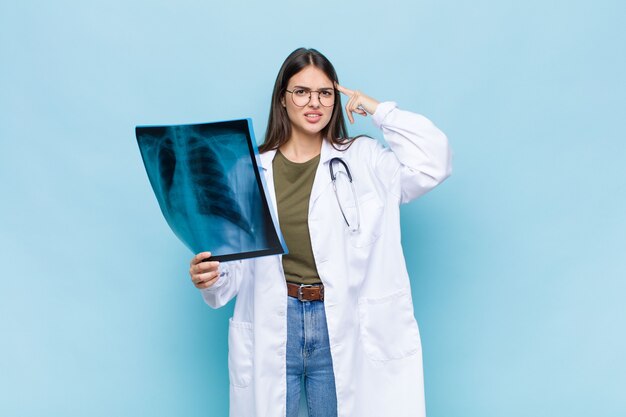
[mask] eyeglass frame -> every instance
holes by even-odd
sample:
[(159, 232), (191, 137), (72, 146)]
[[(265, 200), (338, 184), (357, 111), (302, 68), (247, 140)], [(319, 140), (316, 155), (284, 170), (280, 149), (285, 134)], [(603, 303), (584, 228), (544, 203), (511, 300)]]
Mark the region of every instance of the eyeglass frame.
[(336, 97), (337, 88), (325, 88), (321, 90), (312, 90), (305, 88), (298, 88), (302, 90), (308, 91), (309, 95), (309, 99), (308, 99), (307, 103), (301, 106), (295, 103), (294, 98), (294, 91), (292, 91), (285, 89), (285, 92), (292, 94), (292, 103), (297, 107), (302, 108), (307, 106), (311, 101), (312, 97), (312, 93), (318, 93), (318, 102), (324, 107), (334, 107), (335, 103), (335, 98), (333, 98), (333, 103), (328, 106), (321, 103), (320, 96), (321, 92), (329, 91), (333, 91)]

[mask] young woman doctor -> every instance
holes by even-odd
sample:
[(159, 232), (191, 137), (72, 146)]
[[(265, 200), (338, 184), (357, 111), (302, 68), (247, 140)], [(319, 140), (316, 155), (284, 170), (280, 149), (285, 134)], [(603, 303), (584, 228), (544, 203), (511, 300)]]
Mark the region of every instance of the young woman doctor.
[[(207, 261), (211, 252), (198, 253), (191, 261), (190, 276), (209, 306), (219, 308), (237, 295), (235, 309), (229, 327), (230, 416), (242, 417), (297, 417), (302, 377), (310, 416), (417, 417), (425, 415), (420, 337), (414, 316), (409, 281), (400, 240), (399, 204), (416, 199), (443, 181), (451, 173), (450, 154), (446, 136), (424, 116), (398, 109), (393, 101), (380, 103), (364, 94), (341, 86), (331, 63), (318, 50), (298, 48), (285, 59), (275, 82), (265, 143), (260, 147), (262, 171), (290, 254), (223, 263)], [(348, 138), (339, 93), (347, 96), (346, 113), (352, 124), (354, 114), (369, 116), (382, 131), (389, 148), (368, 137)]]

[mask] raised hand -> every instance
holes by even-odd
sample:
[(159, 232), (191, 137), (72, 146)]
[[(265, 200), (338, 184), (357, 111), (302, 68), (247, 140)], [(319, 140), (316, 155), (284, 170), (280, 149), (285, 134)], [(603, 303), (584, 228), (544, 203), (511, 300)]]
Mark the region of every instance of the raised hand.
[(340, 92), (348, 97), (349, 99), (345, 107), (349, 121), (353, 125), (354, 120), (352, 113), (356, 113), (366, 117), (369, 114), (374, 114), (379, 103), (378, 101), (364, 94), (357, 90), (351, 90), (341, 86), (337, 83), (335, 83), (335, 88)]

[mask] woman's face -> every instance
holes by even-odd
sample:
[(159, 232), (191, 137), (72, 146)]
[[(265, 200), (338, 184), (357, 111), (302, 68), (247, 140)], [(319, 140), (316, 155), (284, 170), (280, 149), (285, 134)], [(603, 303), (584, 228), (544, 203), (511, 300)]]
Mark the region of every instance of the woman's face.
[[(294, 93), (285, 92), (282, 99), (282, 105), (286, 108), (289, 119), (291, 123), (292, 133), (309, 136), (319, 137), (320, 133), (329, 122), (331, 118), (333, 110), (333, 106), (327, 107), (320, 103), (320, 94), (327, 105), (330, 101), (330, 94), (334, 100), (335, 91), (332, 80), (329, 79), (323, 71), (313, 65), (309, 65), (290, 78), (286, 89)], [(308, 95), (307, 91), (312, 91), (310, 101), (301, 107), (297, 106), (293, 100), (303, 99), (297, 95)], [(314, 91), (323, 91), (318, 94)], [(305, 98), (302, 102), (306, 102)]]

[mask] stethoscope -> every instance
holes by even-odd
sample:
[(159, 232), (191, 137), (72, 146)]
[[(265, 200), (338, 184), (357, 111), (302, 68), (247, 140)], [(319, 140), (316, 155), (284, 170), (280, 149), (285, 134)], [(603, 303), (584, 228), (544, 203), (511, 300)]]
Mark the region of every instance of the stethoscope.
[[(329, 166), (330, 174), (336, 199), (342, 215), (345, 222), (350, 231), (355, 232), (360, 229), (360, 215), (359, 206), (351, 172), (346, 161), (338, 157), (333, 157), (329, 162)], [(347, 176), (349, 182), (351, 187), (355, 203), (356, 209), (357, 219), (355, 228), (351, 226), (347, 218), (337, 192), (336, 180), (338, 174), (342, 174)], [(344, 166), (345, 171), (339, 171), (335, 173), (332, 164), (336, 162)]]

